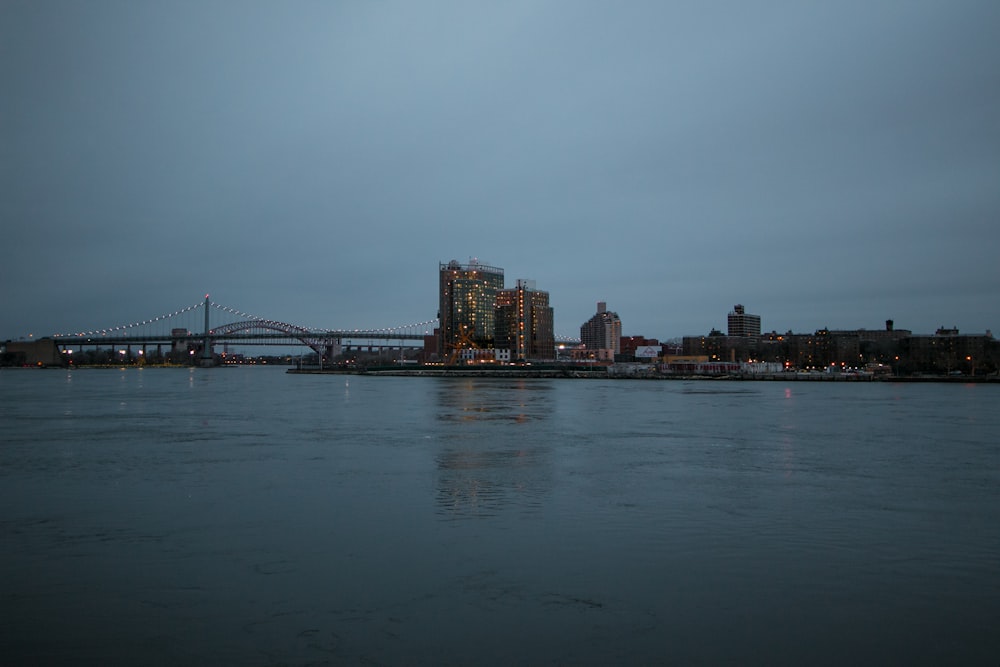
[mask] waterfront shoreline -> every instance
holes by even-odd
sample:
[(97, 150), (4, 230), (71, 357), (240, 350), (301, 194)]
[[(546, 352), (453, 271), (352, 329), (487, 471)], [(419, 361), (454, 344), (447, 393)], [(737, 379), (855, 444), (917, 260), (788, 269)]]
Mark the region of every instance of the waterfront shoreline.
[(287, 374), (320, 375), (357, 375), (390, 377), (537, 378), (664, 380), (696, 381), (835, 382), (894, 382), (917, 383), (1000, 383), (1000, 376), (880, 376), (855, 374), (799, 373), (704, 375), (678, 375), (654, 373), (632, 374), (609, 373), (606, 367), (592, 369), (547, 367), (543, 368), (529, 368), (521, 367), (501, 368), (423, 367), (413, 368), (380, 367), (365, 369), (309, 369), (293, 368), (286, 370)]
[[(698, 375), (665, 374), (653, 372), (625, 373), (608, 372), (608, 366), (591, 369), (575, 367), (549, 367), (541, 368), (509, 367), (505, 368), (421, 367), (412, 368), (384, 367), (360, 369), (326, 368), (300, 368), (290, 367), (284, 372), (297, 375), (349, 375), (391, 377), (431, 377), (551, 379), (601, 379), (624, 380), (798, 382), (862, 382), (972, 384), (1000, 384), (1000, 376), (957, 376), (935, 375), (905, 376), (821, 373), (797, 373)], [(89, 365), (66, 367), (57, 366), (25, 367), (20, 366), (2, 367), (3, 371), (73, 370), (190, 369), (195, 366), (164, 365), (122, 366), (118, 365)], [(212, 368), (236, 368), (243, 365), (224, 365)], [(276, 366), (272, 365), (246, 365), (250, 367)]]

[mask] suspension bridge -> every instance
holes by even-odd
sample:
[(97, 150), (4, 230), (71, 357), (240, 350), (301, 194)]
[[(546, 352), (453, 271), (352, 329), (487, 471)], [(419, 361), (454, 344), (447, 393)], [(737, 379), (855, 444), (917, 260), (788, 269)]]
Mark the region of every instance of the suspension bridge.
[(51, 337), (63, 352), (72, 352), (73, 348), (106, 347), (120, 348), (121, 353), (147, 355), (149, 348), (155, 347), (157, 354), (163, 356), (165, 346), (168, 354), (186, 354), (207, 365), (214, 359), (214, 347), (233, 345), (306, 346), (315, 352), (321, 360), (331, 360), (346, 349), (359, 348), (377, 349), (413, 347), (422, 347), (426, 336), (431, 334), (438, 323), (437, 319), (407, 325), (376, 329), (333, 330), (309, 328), (248, 314), (237, 309), (214, 303), (207, 294), (203, 301), (167, 314), (127, 324), (89, 331), (56, 334)]
[[(217, 362), (215, 350), (221, 347), (224, 355), (230, 345), (237, 347), (252, 346), (307, 347), (316, 354), (321, 364), (352, 350), (364, 350), (371, 352), (396, 351), (402, 359), (405, 350), (423, 348), (426, 338), (433, 334), (438, 325), (438, 319), (392, 327), (369, 329), (329, 329), (305, 327), (249, 314), (241, 310), (213, 302), (207, 294), (204, 300), (173, 312), (135, 322), (94, 330), (55, 334), (51, 336), (61, 354), (72, 355), (74, 351), (111, 350), (111, 354), (125, 358), (182, 357), (202, 365), (213, 365)], [(579, 345), (579, 339), (557, 336), (556, 344)]]

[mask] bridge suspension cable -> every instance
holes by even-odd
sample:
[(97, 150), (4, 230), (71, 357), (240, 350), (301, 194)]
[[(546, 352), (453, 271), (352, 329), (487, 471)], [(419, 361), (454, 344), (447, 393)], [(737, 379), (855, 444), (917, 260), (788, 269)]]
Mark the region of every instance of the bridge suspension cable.
[(211, 306), (216, 309), (247, 320), (270, 324), (287, 326), (306, 331), (321, 333), (327, 333), (362, 334), (366, 336), (382, 333), (395, 334), (408, 331), (415, 332), (422, 330), (428, 334), (428, 326), (433, 325), (432, 329), (437, 326), (438, 322), (437, 318), (421, 322), (378, 328), (369, 328), (337, 329), (322, 327), (304, 327), (274, 320), (244, 312), (239, 309), (212, 302)]
[(168, 313), (137, 322), (88, 331), (84, 331), (72, 333), (57, 333), (52, 336), (56, 338), (110, 335), (124, 333), (142, 327), (147, 327), (155, 323), (179, 317), (183, 315), (204, 307), (202, 302)]

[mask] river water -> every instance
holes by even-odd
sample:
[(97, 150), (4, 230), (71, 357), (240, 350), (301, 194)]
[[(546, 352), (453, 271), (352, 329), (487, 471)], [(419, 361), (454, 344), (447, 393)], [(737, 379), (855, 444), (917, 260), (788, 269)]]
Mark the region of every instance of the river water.
[(288, 375), (282, 367), (216, 369), (6, 370), (0, 372), (0, 485), (3, 586), (0, 661), (6, 665), (262, 665), (955, 664), (1000, 663), (1000, 385), (854, 383), (417, 378)]

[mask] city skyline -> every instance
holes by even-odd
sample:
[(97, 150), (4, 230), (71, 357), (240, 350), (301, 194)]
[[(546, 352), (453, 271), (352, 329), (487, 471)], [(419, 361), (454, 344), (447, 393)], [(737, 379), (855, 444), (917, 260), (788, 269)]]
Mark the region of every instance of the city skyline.
[(436, 313), (434, 259), (478, 257), (504, 266), (511, 278), (532, 278), (550, 294), (557, 335), (573, 335), (601, 300), (621, 315), (624, 334), (670, 339), (725, 328), (727, 311), (737, 302), (760, 314), (763, 331), (880, 328), (886, 319), (917, 333), (948, 327), (980, 333), (1000, 327), (1000, 276), (993, 266), (1000, 241), (1000, 91), (993, 81), (1000, 62), (1000, 5), (963, 0), (954, 3), (852, 2), (821, 7), (769, 2), (684, 6), (642, 1), (622, 7), (561, 2), (477, 6), (333, 4), (286, 7), (248, 1), (236, 17), (228, 3), (121, 4), (100, 0), (90, 3), (6, 3), (0, 13), (1, 142), (0, 216), (6, 253), (0, 268), (0, 339), (101, 328), (170, 311), (205, 294), (262, 316), (314, 328), (377, 328), (427, 320)]
[[(744, 304), (734, 304), (726, 315), (718, 315), (718, 321), (724, 321), (725, 325), (710, 324), (700, 331), (693, 331), (674, 336), (664, 336), (645, 331), (633, 331), (625, 326), (625, 319), (619, 319), (619, 313), (607, 310), (607, 302), (599, 301), (595, 305), (597, 313), (576, 326), (570, 325), (565, 330), (558, 328), (553, 331), (557, 340), (578, 340), (582, 329), (589, 326), (604, 315), (613, 316), (618, 335), (625, 337), (642, 337), (659, 340), (662, 344), (668, 341), (678, 342), (684, 337), (699, 337), (716, 335), (747, 336), (778, 334), (809, 334), (827, 331), (864, 331), (875, 332), (887, 329), (905, 330), (917, 336), (932, 335), (941, 330), (966, 334), (992, 334), (992, 329), (977, 331), (954, 325), (940, 325), (928, 330), (919, 330), (897, 325), (891, 317), (873, 326), (856, 327), (825, 324), (799, 329), (761, 326), (762, 315), (746, 313)], [(188, 324), (192, 332), (200, 332), (203, 319), (202, 307), (210, 302), (222, 311), (227, 311), (236, 319), (282, 322), (264, 315), (248, 313), (217, 304), (206, 294), (205, 301), (188, 305), (180, 310), (142, 317), (120, 319), (105, 327), (98, 327), (93, 331), (75, 330), (41, 333), (31, 333), (19, 336), (0, 336), (0, 340), (25, 340), (51, 337), (70, 338), (85, 334), (99, 335), (103, 331), (135, 328), (161, 320), (165, 322), (186, 312), (195, 312), (195, 322)], [(518, 278), (513, 287), (503, 287), (504, 269), (486, 265), (475, 259), (472, 265), (461, 265), (453, 260), (449, 264), (439, 263), (439, 310), (445, 302), (443, 277), (447, 268), (451, 267), (464, 269), (472, 267), (498, 272), (497, 292), (514, 292), (523, 286), (534, 291), (536, 281)], [(416, 322), (397, 323), (387, 327), (303, 327), (315, 331), (353, 331), (373, 332), (381, 330), (426, 328), (425, 334), (430, 336), (435, 321), (440, 327), (440, 318)], [(439, 330), (438, 341), (439, 347), (447, 334)], [(491, 307), (481, 306), (492, 312), (499, 303), (494, 299)], [(479, 341), (491, 347), (494, 341), (490, 338)], [(743, 323), (748, 317), (753, 324), (749, 329)], [(302, 327), (296, 322), (286, 322), (289, 326)], [(540, 291), (548, 302), (548, 291)], [(553, 309), (546, 305), (551, 319)], [(492, 331), (493, 323), (486, 328)], [(734, 331), (734, 320), (738, 323)]]

